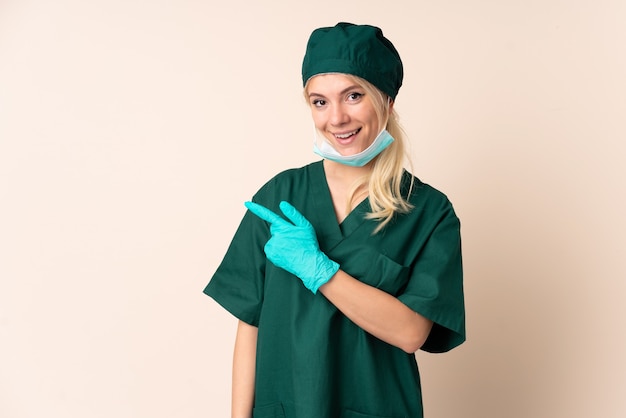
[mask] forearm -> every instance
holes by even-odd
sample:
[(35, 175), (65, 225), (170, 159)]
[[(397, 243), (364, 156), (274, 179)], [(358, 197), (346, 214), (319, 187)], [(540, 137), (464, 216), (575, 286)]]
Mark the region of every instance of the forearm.
[(254, 399), (255, 379), (256, 351), (258, 328), (239, 320), (236, 338), (233, 359), (232, 388), (232, 405), (231, 414), (232, 418), (251, 418)]
[(395, 297), (381, 290), (363, 283), (340, 270), (329, 281), (318, 289), (323, 295), (358, 326), (376, 337), (409, 353), (417, 351), (424, 343), (432, 327), (432, 321), (416, 313)]

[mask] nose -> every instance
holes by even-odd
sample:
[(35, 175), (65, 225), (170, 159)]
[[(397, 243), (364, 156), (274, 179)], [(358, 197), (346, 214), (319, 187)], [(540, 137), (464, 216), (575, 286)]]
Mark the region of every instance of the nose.
[(349, 114), (345, 108), (343, 104), (337, 104), (331, 107), (331, 112), (329, 122), (334, 126), (340, 126), (348, 123), (350, 119)]

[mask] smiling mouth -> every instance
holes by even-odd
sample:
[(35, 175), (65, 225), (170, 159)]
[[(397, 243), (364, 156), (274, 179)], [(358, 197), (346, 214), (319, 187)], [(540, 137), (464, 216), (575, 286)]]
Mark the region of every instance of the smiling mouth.
[(350, 132), (349, 132), (341, 134), (332, 134), (338, 139), (344, 140), (350, 138), (351, 136), (355, 135), (360, 132), (361, 128), (358, 129)]

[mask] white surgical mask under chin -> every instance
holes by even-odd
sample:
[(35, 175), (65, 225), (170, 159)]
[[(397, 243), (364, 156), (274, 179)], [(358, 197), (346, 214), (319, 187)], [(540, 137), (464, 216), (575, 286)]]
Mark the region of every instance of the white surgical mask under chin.
[(356, 154), (346, 156), (342, 155), (325, 140), (323, 139), (318, 147), (318, 139), (317, 130), (314, 128), (314, 152), (320, 156), (326, 159), (346, 165), (357, 167), (361, 167), (367, 164), (377, 156), (395, 140), (386, 129), (383, 129), (368, 148)]

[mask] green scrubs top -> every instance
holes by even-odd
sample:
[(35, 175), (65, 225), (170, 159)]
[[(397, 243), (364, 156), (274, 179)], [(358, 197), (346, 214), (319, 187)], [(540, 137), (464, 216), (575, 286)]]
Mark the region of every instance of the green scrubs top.
[[(314, 294), (304, 287), (301, 280), (267, 261), (263, 248), (270, 236), (268, 224), (248, 211), (244, 217), (221, 264), (204, 291), (240, 320), (258, 327), (254, 418), (360, 418), (375, 417), (398, 418), (419, 418), (423, 416), (420, 383), (415, 356), (380, 340), (355, 325), (320, 293)], [(337, 222), (322, 162), (317, 162), (301, 168), (283, 172), (264, 185), (254, 197), (254, 201), (278, 213), (278, 203), (284, 199), (294, 205), (315, 227), (321, 250), (340, 265), (342, 270), (361, 281), (395, 296), (413, 310), (433, 321), (435, 325), (422, 349), (431, 352), (446, 352), (465, 341), (465, 325), (459, 220), (446, 196), (416, 179), (410, 198), (414, 208), (410, 213), (399, 215), (379, 233), (373, 234), (377, 222), (364, 219), (371, 206), (366, 198), (341, 224)], [(403, 186), (407, 192), (412, 175), (406, 171)]]

